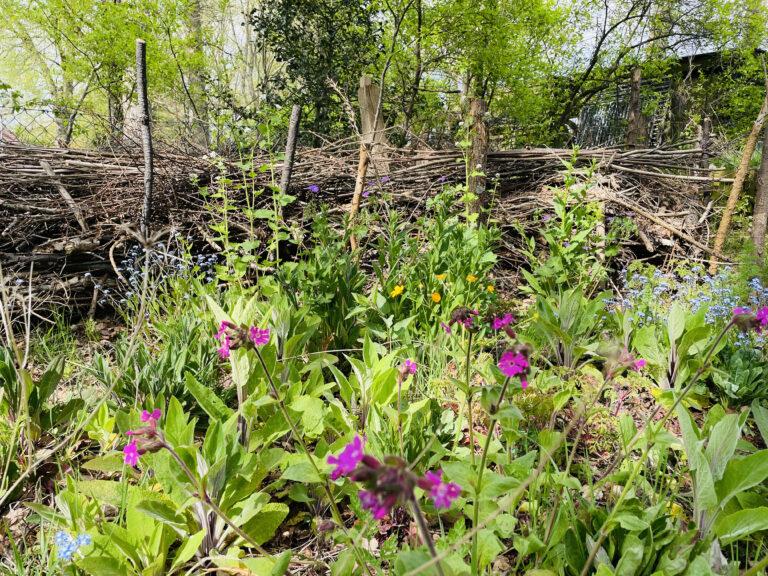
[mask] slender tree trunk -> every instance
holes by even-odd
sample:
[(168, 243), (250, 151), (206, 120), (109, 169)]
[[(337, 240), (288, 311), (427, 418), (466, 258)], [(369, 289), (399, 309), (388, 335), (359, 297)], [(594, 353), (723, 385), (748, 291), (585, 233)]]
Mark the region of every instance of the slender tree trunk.
[(188, 77), (189, 91), (193, 116), (192, 120), (193, 124), (192, 134), (194, 144), (208, 149), (210, 145), (210, 137), (208, 111), (208, 105), (203, 74), (204, 42), (202, 24), (202, 0), (191, 0), (188, 17), (188, 26), (191, 34), (190, 53), (194, 57)]
[(417, 23), (416, 42), (414, 52), (416, 63), (416, 67), (411, 87), (411, 91), (405, 112), (404, 129), (407, 138), (410, 131), (412, 118), (414, 113), (423, 74), (422, 45), (422, 37), (423, 15), (422, 4), (421, 0), (416, 0)]
[(760, 168), (758, 173), (757, 184), (753, 215), (752, 234), (752, 240), (758, 257), (762, 260), (765, 254), (765, 245), (766, 229), (768, 225), (768, 129), (764, 129), (762, 153)]
[(142, 144), (144, 159), (144, 195), (140, 226), (141, 232), (146, 240), (149, 236), (151, 231), (150, 227), (153, 191), (153, 156), (150, 121), (150, 110), (148, 96), (146, 69), (146, 43), (142, 40), (136, 39), (136, 73), (139, 104), (141, 116)]
[[(714, 240), (714, 253), (720, 253), (725, 242), (732, 217), (740, 196), (748, 172), (750, 160), (755, 150), (757, 141), (768, 113), (768, 91), (766, 91), (762, 106), (745, 143), (740, 163), (735, 175), (734, 181)], [(712, 260), (709, 269), (711, 275), (717, 271), (717, 260)]]
[(630, 90), (626, 140), (627, 147), (631, 148), (635, 148), (639, 147), (643, 138), (643, 123), (641, 101), (641, 83), (642, 73), (640, 67), (635, 67), (632, 71)]

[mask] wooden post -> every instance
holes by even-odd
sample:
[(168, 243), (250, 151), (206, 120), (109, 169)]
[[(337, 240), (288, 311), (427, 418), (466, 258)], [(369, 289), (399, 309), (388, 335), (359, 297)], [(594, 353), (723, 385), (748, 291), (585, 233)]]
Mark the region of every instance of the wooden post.
[(301, 106), (297, 104), (293, 104), (289, 127), (285, 151), (285, 155), (280, 185), (280, 190), (282, 194), (286, 194), (290, 185), (293, 167), (297, 139), (301, 113)]
[(765, 254), (765, 247), (766, 229), (768, 226), (768, 128), (764, 128), (762, 155), (757, 181), (757, 184), (753, 214), (752, 231), (752, 239), (757, 255), (762, 262)]
[[(379, 175), (386, 174), (389, 169), (385, 156), (385, 151), (388, 144), (384, 131), (385, 127), (382, 112), (380, 105), (381, 89), (373, 83), (369, 76), (362, 75), (358, 95), (361, 118), (361, 137), (358, 168), (357, 172), (354, 192), (350, 208), (349, 227), (353, 227), (358, 213), (369, 166), (373, 165), (375, 173)], [(358, 245), (354, 233), (350, 232), (350, 244), (353, 251)]]
[[(699, 146), (701, 150), (701, 156), (699, 166), (702, 170), (700, 174), (702, 176), (707, 176), (708, 174), (707, 170), (709, 166), (711, 133), (711, 121), (709, 117), (705, 116), (702, 121)], [(704, 196), (707, 201), (710, 199), (711, 193), (711, 186), (705, 183), (704, 190)]]
[(142, 145), (144, 161), (144, 195), (140, 226), (140, 231), (146, 240), (151, 233), (150, 226), (153, 191), (153, 154), (150, 121), (150, 113), (147, 86), (146, 67), (146, 42), (140, 39), (136, 39), (136, 73), (142, 135)]
[(641, 142), (643, 129), (642, 124), (641, 91), (641, 84), (642, 72), (639, 66), (632, 69), (630, 88), (630, 92), (628, 108), (626, 143), (627, 147), (632, 148), (637, 148)]
[(470, 102), (469, 119), (469, 129), (470, 143), (468, 172), (467, 177), (468, 191), (476, 196), (474, 203), (474, 211), (479, 211), (486, 206), (487, 200), (485, 192), (486, 176), (485, 172), (486, 168), (489, 139), (488, 131), (485, 119), (488, 110), (486, 102), (481, 98), (472, 98)]
[[(756, 147), (757, 141), (768, 114), (768, 85), (762, 106), (744, 146), (740, 163), (736, 172), (730, 193), (715, 237), (713, 250), (716, 254), (721, 252), (727, 235), (731, 220), (742, 190), (744, 182), (748, 174), (750, 161)], [(713, 259), (710, 264), (709, 271), (713, 275), (717, 270), (718, 262)]]

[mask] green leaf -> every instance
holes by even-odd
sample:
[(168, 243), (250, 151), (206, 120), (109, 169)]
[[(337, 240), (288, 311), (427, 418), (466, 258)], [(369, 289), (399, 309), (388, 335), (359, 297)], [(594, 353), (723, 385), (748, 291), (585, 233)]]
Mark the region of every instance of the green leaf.
[[(271, 539), (289, 512), (289, 508), (286, 504), (280, 503), (268, 503), (262, 507), (258, 513), (240, 528), (259, 544), (263, 544)], [(247, 546), (247, 543), (240, 543)]]
[(75, 560), (76, 565), (87, 573), (96, 576), (128, 576), (129, 572), (126, 566), (120, 563), (114, 558), (107, 556), (95, 556), (91, 554), (85, 557)]
[(727, 464), (732, 458), (741, 435), (741, 429), (746, 419), (741, 416), (745, 416), (749, 413), (745, 411), (743, 414), (727, 414), (716, 423), (710, 432), (708, 444), (705, 453), (709, 462), (713, 479), (716, 481), (720, 480)]
[(768, 444), (768, 408), (762, 406), (756, 398), (751, 405), (753, 416), (765, 444)]
[(203, 529), (185, 539), (183, 543), (179, 548), (175, 556), (171, 566), (171, 572), (179, 568), (192, 558), (202, 542), (207, 530)]
[(687, 313), (686, 309), (682, 306), (679, 302), (675, 301), (670, 308), (667, 325), (670, 345), (673, 345), (680, 337), (684, 333)]
[(347, 549), (340, 554), (336, 560), (331, 566), (331, 576), (352, 576), (354, 573), (354, 569), (356, 565), (356, 557), (354, 551), (350, 549)]
[(395, 562), (395, 574), (401, 576), (408, 573), (418, 571), (418, 574), (422, 574), (426, 576), (435, 576), (439, 573), (434, 565), (420, 570), (420, 567), (429, 562), (431, 558), (429, 554), (423, 551), (413, 550), (407, 550), (399, 553)]
[(289, 480), (304, 483), (318, 483), (322, 481), (318, 476), (313, 466), (308, 461), (302, 461), (291, 465), (286, 468), (281, 477), (284, 480)]
[(124, 455), (120, 451), (102, 456), (97, 456), (86, 462), (82, 466), (83, 469), (106, 473), (114, 473), (122, 471), (125, 465), (124, 462)]
[(190, 372), (185, 372), (185, 384), (187, 389), (194, 397), (200, 406), (208, 415), (213, 420), (218, 420), (222, 421), (227, 419), (232, 415), (233, 411), (225, 405), (223, 401), (209, 388), (198, 382)]
[(478, 543), (479, 565), (481, 570), (490, 565), (495, 559), (504, 549), (501, 543), (492, 530), (484, 529), (479, 531), (477, 535)]
[(187, 536), (187, 525), (184, 516), (178, 513), (171, 505), (161, 502), (149, 500), (151, 501), (141, 501), (134, 508), (172, 528), (183, 536)]
[(768, 476), (768, 448), (740, 459), (731, 460), (727, 465), (721, 481), (717, 484), (717, 492), (720, 506), (724, 508), (728, 501), (736, 495), (763, 482)]
[(759, 531), (768, 530), (768, 507), (758, 507), (739, 511), (720, 518), (715, 524), (714, 531), (720, 540), (721, 544), (726, 545)]

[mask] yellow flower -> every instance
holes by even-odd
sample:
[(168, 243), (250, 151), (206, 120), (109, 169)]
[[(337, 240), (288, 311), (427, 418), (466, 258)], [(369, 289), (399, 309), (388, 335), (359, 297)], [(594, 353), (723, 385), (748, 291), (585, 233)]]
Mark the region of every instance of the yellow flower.
[(438, 303), (440, 302), (442, 298), (440, 294), (438, 292), (434, 292), (431, 294), (431, 298), (434, 303)]
[(467, 275), (466, 279), (469, 283), (473, 283), (477, 281), (478, 279), (478, 277), (472, 274), (468, 274), (470, 275)]
[(404, 292), (404, 287), (401, 285), (396, 285), (392, 291), (390, 293), (391, 298), (395, 298), (400, 295)]
[(667, 510), (671, 516), (680, 520), (685, 520), (686, 516), (684, 511), (682, 507), (676, 503), (672, 502), (667, 504)]
[(447, 275), (448, 274), (442, 273), (444, 274), (437, 274), (436, 277), (437, 280), (442, 281), (446, 279)]
[(488, 291), (486, 292), (492, 293), (496, 290), (495, 289), (493, 285), (488, 285), (486, 289)]

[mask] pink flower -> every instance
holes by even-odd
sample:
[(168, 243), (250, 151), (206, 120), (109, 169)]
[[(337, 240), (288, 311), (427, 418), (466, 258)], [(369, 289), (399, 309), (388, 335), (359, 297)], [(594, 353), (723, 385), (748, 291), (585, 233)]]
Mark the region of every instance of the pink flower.
[(440, 325), (440, 326), (444, 331), (446, 334), (450, 335), (451, 333), (451, 327), (447, 324), (445, 322), (441, 322)]
[(647, 365), (647, 361), (645, 359), (639, 358), (641, 359), (637, 359), (633, 362), (632, 369), (635, 371), (639, 371)]
[(522, 380), (521, 378), (521, 387), (522, 389), (526, 389), (527, 388), (529, 384), (527, 380), (523, 378)]
[(264, 345), (268, 343), (270, 338), (270, 331), (268, 328), (262, 329), (255, 327), (250, 327), (249, 332), (249, 338), (255, 346), (260, 346)]
[(161, 417), (161, 413), (160, 409), (156, 408), (151, 413), (147, 410), (143, 410), (140, 417), (142, 422), (149, 422), (153, 424), (159, 421)]
[(519, 352), (517, 353), (511, 350), (507, 350), (502, 355), (498, 363), (498, 367), (505, 376), (511, 377), (525, 373), (529, 366), (529, 364), (525, 356)]
[(460, 496), (461, 492), (461, 488), (458, 484), (451, 482), (444, 482), (442, 479), (442, 469), (435, 472), (428, 471), (418, 482), (420, 487), (429, 493), (429, 496), (433, 501), (435, 508), (440, 509), (445, 509), (450, 508), (452, 502)]
[(768, 327), (768, 306), (758, 309), (755, 316), (760, 325), (760, 329)]
[(362, 508), (372, 512), (374, 519), (379, 520), (387, 516), (398, 499), (396, 495), (388, 495), (381, 497), (373, 491), (367, 490), (361, 490), (358, 494), (361, 502)]
[(341, 452), (338, 457), (331, 455), (327, 458), (328, 463), (335, 466), (330, 476), (333, 481), (342, 476), (350, 474), (357, 466), (363, 458), (363, 442), (360, 436), (355, 436), (352, 442), (347, 445)]
[(222, 321), (218, 331), (215, 336), (216, 340), (220, 342), (220, 346), (217, 350), (221, 359), (226, 359), (230, 357), (231, 341), (228, 330), (234, 326), (233, 324), (227, 321)]
[(751, 310), (749, 308), (743, 307), (737, 307), (733, 309), (733, 315), (738, 315), (751, 314)]
[(510, 313), (506, 313), (501, 317), (494, 317), (492, 321), (492, 329), (496, 331), (503, 329), (514, 321), (514, 317)]
[(404, 374), (415, 374), (417, 370), (417, 364), (410, 359), (406, 359), (401, 366), (400, 370)]
[(132, 439), (123, 449), (124, 457), (124, 463), (129, 466), (133, 467), (137, 465), (139, 456), (136, 440)]

